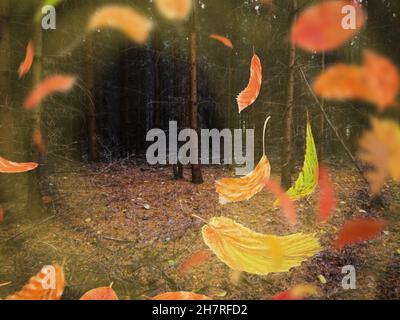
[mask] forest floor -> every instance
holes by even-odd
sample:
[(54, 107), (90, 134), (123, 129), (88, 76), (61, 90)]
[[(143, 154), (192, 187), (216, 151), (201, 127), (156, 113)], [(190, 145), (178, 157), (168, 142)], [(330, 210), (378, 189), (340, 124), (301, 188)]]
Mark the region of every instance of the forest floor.
[[(323, 299), (400, 299), (400, 186), (392, 185), (386, 188), (380, 201), (370, 201), (365, 184), (355, 170), (340, 163), (329, 164), (339, 204), (329, 224), (321, 225), (315, 222), (314, 197), (298, 204), (299, 224), (295, 227), (290, 227), (279, 210), (273, 207), (274, 197), (264, 190), (250, 201), (223, 206), (219, 205), (214, 183), (216, 179), (232, 175), (230, 169), (219, 167), (204, 168), (204, 185), (194, 185), (190, 183), (189, 171), (185, 169), (185, 180), (176, 181), (172, 177), (172, 169), (168, 167), (152, 168), (144, 164), (120, 163), (112, 165), (81, 166), (67, 172), (49, 174), (42, 182), (43, 198), (49, 213), (48, 217), (34, 224), (22, 223), (12, 223), (0, 227), (0, 284), (11, 281), (10, 285), (0, 286), (0, 297), (4, 297), (17, 290), (43, 266), (55, 260), (60, 263), (65, 259), (66, 290), (63, 299), (77, 299), (87, 290), (112, 283), (121, 299), (145, 299), (165, 291), (193, 291), (211, 296), (215, 299), (269, 299), (275, 294), (301, 283), (311, 283), (321, 288)], [(226, 216), (256, 231), (269, 234), (282, 235), (298, 232), (317, 233), (324, 248), (322, 252), (288, 273), (272, 274), (265, 276), (243, 274), (239, 282), (231, 280), (232, 274), (228, 267), (215, 256), (185, 276), (180, 273), (180, 263), (194, 252), (207, 248), (201, 237), (202, 222), (192, 217), (192, 213), (208, 219), (214, 216)], [(387, 229), (381, 237), (372, 241), (348, 248), (341, 252), (332, 249), (330, 243), (345, 219), (365, 216), (386, 218), (389, 222)], [(357, 274), (357, 290), (344, 290), (342, 286), (342, 268), (345, 264), (355, 266)], [(323, 275), (327, 282), (322, 285), (318, 275)]]

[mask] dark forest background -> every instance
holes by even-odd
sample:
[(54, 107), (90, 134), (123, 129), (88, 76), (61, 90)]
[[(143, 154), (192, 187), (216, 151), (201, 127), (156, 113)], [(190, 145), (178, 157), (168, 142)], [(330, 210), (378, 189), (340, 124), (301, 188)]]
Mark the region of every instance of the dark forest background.
[[(367, 48), (381, 53), (400, 65), (400, 45), (398, 41), (400, 29), (400, 2), (396, 0), (362, 1), (369, 15), (367, 26), (353, 41), (337, 51), (320, 55), (312, 55), (293, 48), (288, 41), (290, 27), (297, 11), (315, 2), (299, 0), (296, 8), (293, 1), (287, 0), (274, 1), (272, 5), (264, 5), (255, 1), (233, 0), (196, 0), (197, 21), (190, 20), (186, 23), (168, 23), (159, 16), (150, 0), (117, 1), (93, 0), (65, 0), (57, 8), (57, 29), (44, 31), (33, 19), (42, 1), (0, 0), (0, 155), (15, 161), (38, 161), (44, 165), (38, 172), (16, 177), (0, 175), (1, 202), (13, 210), (27, 210), (26, 205), (20, 208), (18, 204), (29, 203), (29, 211), (40, 212), (40, 200), (39, 179), (53, 170), (73, 170), (79, 163), (112, 162), (143, 157), (148, 146), (145, 141), (146, 133), (153, 128), (167, 129), (169, 121), (176, 120), (181, 128), (190, 127), (191, 41), (191, 32), (197, 34), (199, 126), (203, 128), (256, 129), (256, 162), (262, 154), (262, 126), (267, 115), (273, 116), (267, 135), (268, 155), (271, 159), (273, 170), (279, 171), (286, 155), (283, 147), (291, 138), (290, 174), (303, 160), (307, 111), (313, 126), (320, 160), (347, 161), (348, 152), (355, 154), (357, 140), (374, 109), (359, 102), (347, 103), (321, 101), (331, 124), (327, 122), (302, 76), (302, 70), (309, 81), (330, 64), (339, 62), (361, 64), (363, 50)], [(107, 3), (128, 4), (154, 19), (156, 27), (146, 45), (140, 46), (130, 42), (119, 32), (106, 29), (90, 34), (85, 32), (87, 21), (95, 8)], [(35, 114), (25, 112), (21, 106), (25, 97), (40, 80), (53, 73), (65, 73), (77, 75), (80, 82), (73, 92), (48, 99)], [(261, 95), (254, 105), (238, 115), (235, 97), (247, 84), (253, 50), (260, 56), (263, 67), (263, 82)], [(35, 41), (37, 51), (34, 66), (29, 76), (22, 81), (18, 80), (17, 69), (24, 57), (26, 45), (31, 38)], [(48, 155), (39, 155), (32, 145), (32, 130), (40, 126), (48, 146)], [(234, 42), (233, 51), (208, 37), (213, 33), (226, 36)], [(293, 88), (293, 100), (288, 96)], [(292, 130), (288, 137), (288, 125)], [(349, 148), (347, 153), (343, 144)]]

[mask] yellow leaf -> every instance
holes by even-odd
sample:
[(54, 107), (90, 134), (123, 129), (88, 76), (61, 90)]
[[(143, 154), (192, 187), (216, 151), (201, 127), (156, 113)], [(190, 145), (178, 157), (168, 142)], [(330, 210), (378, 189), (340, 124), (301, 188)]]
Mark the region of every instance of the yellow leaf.
[(297, 266), (320, 251), (321, 247), (317, 238), (311, 234), (305, 235), (300, 233), (282, 237), (257, 233), (225, 217), (215, 217), (210, 220), (209, 224), (205, 225), (202, 230), (203, 239), (207, 245), (217, 256), (222, 261), (232, 269), (238, 271), (242, 271), (255, 274), (264, 275), (274, 272), (287, 272), (292, 268)]
[(125, 33), (131, 40), (140, 44), (144, 43), (147, 39), (153, 27), (153, 22), (147, 18), (138, 13), (133, 9), (127, 6), (111, 5), (110, 6), (106, 6), (99, 9), (92, 15), (89, 22), (88, 29), (91, 31), (101, 28), (111, 28), (119, 30)]

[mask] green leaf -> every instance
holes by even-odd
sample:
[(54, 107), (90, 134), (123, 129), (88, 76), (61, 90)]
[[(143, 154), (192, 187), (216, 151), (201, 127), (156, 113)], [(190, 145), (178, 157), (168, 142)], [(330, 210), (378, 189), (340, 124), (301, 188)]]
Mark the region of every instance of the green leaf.
[[(294, 185), (287, 192), (287, 193), (291, 200), (298, 200), (310, 195), (314, 192), (317, 186), (318, 182), (319, 169), (317, 153), (310, 123), (308, 120), (307, 125), (306, 150), (305, 158), (302, 170), (297, 180)], [(276, 202), (275, 205), (279, 204), (279, 202)]]

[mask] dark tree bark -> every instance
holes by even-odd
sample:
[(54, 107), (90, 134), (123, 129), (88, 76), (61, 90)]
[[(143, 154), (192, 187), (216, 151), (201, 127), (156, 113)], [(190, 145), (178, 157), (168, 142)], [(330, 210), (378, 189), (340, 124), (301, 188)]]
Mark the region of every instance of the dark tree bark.
[(130, 130), (129, 121), (129, 68), (128, 55), (127, 51), (126, 46), (123, 46), (120, 51), (120, 64), (121, 68), (120, 81), (120, 105), (119, 103), (120, 111), (120, 128), (121, 150), (121, 156), (126, 157), (129, 153), (131, 148), (129, 138), (129, 128)]
[[(283, 126), (284, 130), (283, 135), (282, 151), (281, 174), (281, 181), (282, 187), (288, 189), (291, 185), (292, 181), (291, 180), (293, 164), (293, 119), (294, 97), (295, 75), (296, 47), (293, 43), (289, 43), (289, 48), (288, 73), (287, 92), (286, 111), (284, 115)], [(295, 12), (297, 9), (297, 0), (293, 0), (291, 12)]]
[[(198, 61), (197, 54), (197, 15), (195, 7), (197, 1), (193, 1), (194, 6), (192, 18), (192, 30), (190, 36), (190, 51), (191, 61), (190, 65), (191, 81), (191, 93), (190, 116), (190, 124), (192, 129), (199, 133), (199, 124), (198, 101), (198, 74), (197, 65)], [(191, 168), (192, 170), (192, 182), (195, 184), (199, 184), (203, 183), (202, 173), (200, 164), (192, 164)]]

